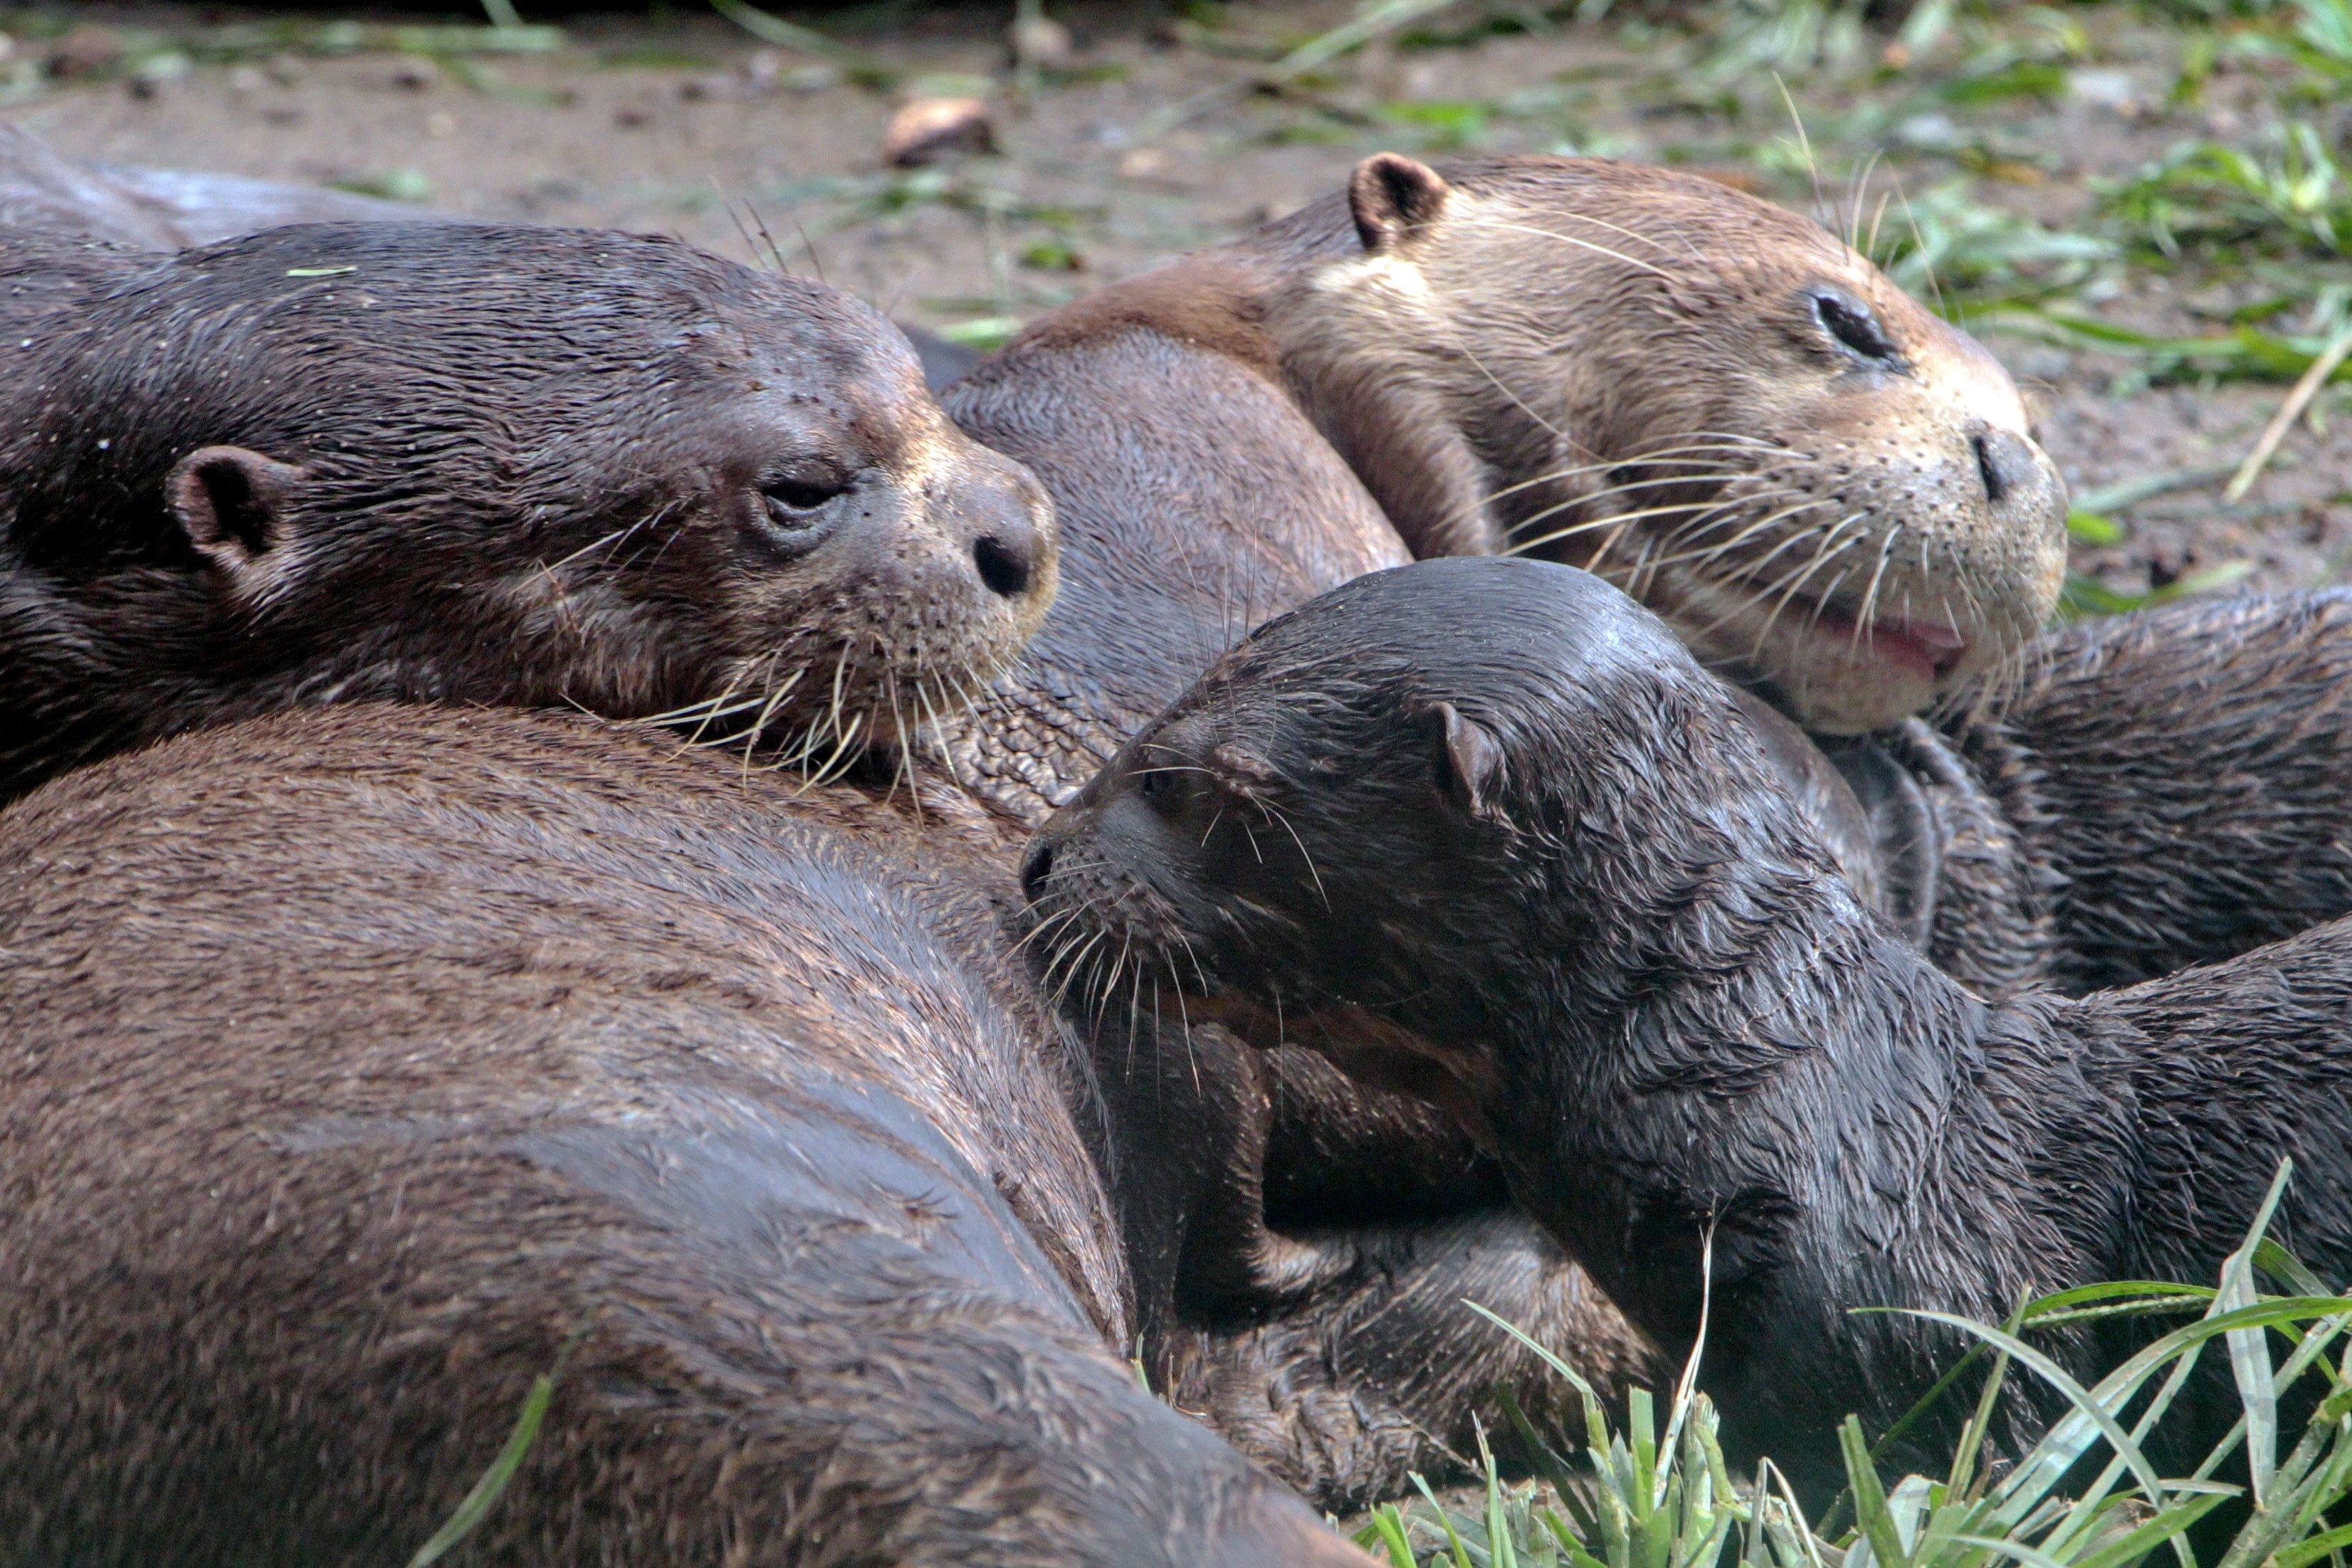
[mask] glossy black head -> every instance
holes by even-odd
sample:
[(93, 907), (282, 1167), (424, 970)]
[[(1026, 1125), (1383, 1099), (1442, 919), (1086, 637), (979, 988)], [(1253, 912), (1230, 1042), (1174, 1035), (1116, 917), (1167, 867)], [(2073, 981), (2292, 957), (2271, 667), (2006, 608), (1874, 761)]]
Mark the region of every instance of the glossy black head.
[(1416, 1033), (1466, 1039), (1566, 987), (1599, 1000), (1639, 978), (1643, 947), (1676, 939), (1680, 913), (1699, 904), (1720, 871), (1757, 855), (1803, 878), (1828, 875), (1727, 695), (1656, 618), (1598, 579), (1571, 568), (1518, 560), (1443, 559), (1360, 579), (1265, 626), (1133, 742), (1035, 839), (1024, 873), (1046, 962), (1094, 977), (1088, 998), (1124, 975), (1147, 1007), (1155, 994), (1235, 998), (1295, 1014), (1350, 1007)]

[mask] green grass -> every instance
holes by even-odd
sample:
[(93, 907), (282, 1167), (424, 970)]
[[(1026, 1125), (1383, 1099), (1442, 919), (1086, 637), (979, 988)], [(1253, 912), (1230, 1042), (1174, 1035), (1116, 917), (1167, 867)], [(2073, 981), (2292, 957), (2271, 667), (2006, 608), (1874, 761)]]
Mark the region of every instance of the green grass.
[[(1848, 1487), (1820, 1521), (1808, 1521), (1768, 1459), (1750, 1479), (1732, 1476), (1717, 1440), (1717, 1413), (1687, 1368), (1659, 1431), (1655, 1401), (1636, 1390), (1621, 1430), (1574, 1369), (1514, 1328), (1582, 1397), (1581, 1451), (1571, 1459), (1540, 1438), (1512, 1406), (1505, 1411), (1538, 1455), (1538, 1479), (1508, 1482), (1487, 1454), (1482, 1507), (1447, 1506), (1425, 1487), (1414, 1504), (1382, 1506), (1354, 1537), (1397, 1568), (1717, 1568), (1732, 1553), (1741, 1568), (2121, 1568), (2157, 1559), (2193, 1568), (2343, 1568), (2352, 1529), (2329, 1518), (2352, 1492), (2352, 1353), (2343, 1341), (2352, 1298), (2334, 1294), (2265, 1234), (2290, 1171), (2284, 1165), (2266, 1203), (2214, 1287), (2134, 1281), (2084, 1286), (2032, 1301), (1999, 1327), (1922, 1312), (1979, 1341), (1937, 1388), (1874, 1445), (1852, 1416), (1839, 1433)], [(2224, 1356), (2242, 1407), (2239, 1423), (2189, 1476), (2160, 1476), (2144, 1451), (2200, 1361)], [(2035, 1333), (2120, 1317), (2189, 1317), (2086, 1388), (2034, 1346)], [(1989, 1371), (1947, 1470), (1884, 1482), (1876, 1459), (1911, 1422), (1980, 1365)], [(2016, 1464), (1999, 1466), (1988, 1444), (1995, 1398), (2014, 1377), (2036, 1377), (2063, 1395), (2067, 1410)], [(2219, 1557), (2201, 1563), (2186, 1533), (2202, 1516), (2249, 1490), (2213, 1478), (2240, 1456), (2252, 1480), (2249, 1515)], [(2315, 1411), (2299, 1431), (2283, 1430), (2278, 1406), (2291, 1389), (2315, 1397)]]

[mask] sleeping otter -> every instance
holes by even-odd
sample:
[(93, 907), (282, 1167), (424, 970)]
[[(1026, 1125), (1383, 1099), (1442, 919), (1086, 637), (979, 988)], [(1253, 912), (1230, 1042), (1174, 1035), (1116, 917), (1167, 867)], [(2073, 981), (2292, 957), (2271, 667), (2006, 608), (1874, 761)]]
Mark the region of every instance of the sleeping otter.
[(0, 1535), (25, 1559), (98, 1564), (404, 1563), (488, 1465), (534, 1378), (552, 1374), (555, 1397), (528, 1459), (467, 1551), (504, 1564), (1001, 1564), (1252, 1568), (1367, 1562), (1235, 1452), (1143, 1390), (1107, 1345), (1123, 1337), (1123, 1274), (1109, 1207), (1083, 1135), (1085, 1063), (1037, 1019), (987, 904), (940, 870), (939, 845), (873, 831), (868, 805), (570, 716), (361, 706), (278, 715), (203, 731), (65, 775), (0, 815)]
[[(1881, 1430), (1948, 1365), (1955, 1337), (1901, 1315), (1848, 1313), (1858, 1306), (1925, 1307), (1997, 1322), (2023, 1296), (2097, 1279), (2210, 1279), (2242, 1236), (2283, 1155), (2298, 1163), (2279, 1234), (2325, 1280), (2352, 1275), (2352, 924), (2334, 923), (2227, 964), (2072, 1002), (2040, 992), (1990, 1005), (1965, 991), (1860, 905), (1790, 800), (1738, 711), (1661, 622), (1589, 574), (1534, 562), (1433, 561), (1360, 580), (1260, 631), (1127, 748), (1039, 837), (1024, 871), (1047, 952), (1099, 986), (1109, 950), (1160, 996), (1255, 1040), (1312, 1043), (1350, 1072), (1440, 1104), (1497, 1154), (1514, 1193), (1662, 1345), (1687, 1349), (1698, 1326), (1702, 1238), (1713, 1233), (1712, 1305), (1702, 1383), (1717, 1394), (1727, 1441), (1748, 1458), (1768, 1452), (1823, 1497), (1840, 1474), (1832, 1425), (1849, 1411)], [(2169, 1455), (2202, 1455), (2229, 1425), (2227, 1395), (2176, 1419)], [(2078, 1370), (2106, 1361), (2139, 1330), (2114, 1320), (2056, 1351)]]
[(958, 433), (925, 392), (911, 353), (878, 315), (828, 288), (723, 263), (670, 241), (553, 228), (445, 227), (374, 223), (289, 227), (163, 258), (105, 253), (51, 236), (0, 234), (0, 277), (62, 290), (72, 301), (22, 332), (0, 400), (0, 797), (78, 761), (202, 724), (290, 706), (379, 698), (578, 708), (625, 718), (702, 706), (720, 722), (786, 735), (892, 737), (900, 720), (948, 689), (992, 672), (1032, 632), (1054, 592), (1055, 559), (1047, 501), (1024, 470)]

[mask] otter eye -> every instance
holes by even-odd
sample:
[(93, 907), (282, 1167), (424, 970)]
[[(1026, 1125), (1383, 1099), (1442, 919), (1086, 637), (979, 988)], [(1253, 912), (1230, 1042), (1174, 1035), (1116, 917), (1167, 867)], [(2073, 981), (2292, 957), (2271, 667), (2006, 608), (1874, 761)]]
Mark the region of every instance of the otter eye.
[(1142, 771), (1137, 778), (1137, 793), (1162, 816), (1175, 816), (1182, 810), (1188, 796), (1186, 770), (1176, 767), (1161, 767)]
[(1825, 293), (1813, 296), (1814, 313), (1823, 330), (1843, 347), (1863, 358), (1884, 363), (1898, 362), (1901, 353), (1882, 330), (1866, 305), (1844, 297)]
[(764, 478), (759, 486), (768, 502), (770, 512), (787, 526), (804, 526), (793, 515), (813, 512), (846, 492), (853, 486), (851, 477), (832, 465), (822, 462), (802, 462)]

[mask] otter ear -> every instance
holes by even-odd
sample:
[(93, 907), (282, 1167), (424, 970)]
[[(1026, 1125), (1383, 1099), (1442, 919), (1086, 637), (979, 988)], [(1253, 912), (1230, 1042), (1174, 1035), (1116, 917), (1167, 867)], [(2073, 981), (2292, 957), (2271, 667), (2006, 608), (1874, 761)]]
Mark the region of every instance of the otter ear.
[(176, 463), (164, 482), (168, 511), (197, 551), (234, 579), (242, 579), (291, 539), (289, 508), (307, 473), (240, 446), (216, 445), (196, 449)]
[(1440, 788), (1460, 810), (1472, 815), (1491, 815), (1487, 794), (1503, 760), (1503, 748), (1486, 728), (1463, 716), (1451, 703), (1438, 702), (1424, 709), (1423, 717), (1432, 744), (1433, 766)]
[(1427, 165), (1396, 153), (1381, 152), (1362, 160), (1351, 174), (1349, 194), (1353, 220), (1365, 251), (1378, 256), (1394, 247), (1410, 231), (1436, 220), (1441, 214), (1451, 190), (1443, 178)]

